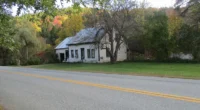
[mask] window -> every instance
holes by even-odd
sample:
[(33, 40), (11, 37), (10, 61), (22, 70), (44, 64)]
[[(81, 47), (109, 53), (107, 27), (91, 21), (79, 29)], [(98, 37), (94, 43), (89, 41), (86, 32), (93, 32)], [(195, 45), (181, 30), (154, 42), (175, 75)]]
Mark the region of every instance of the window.
[(90, 53), (90, 49), (87, 49), (87, 54), (88, 58), (91, 58)]
[(78, 58), (78, 50), (75, 50), (75, 58)]
[(74, 58), (74, 50), (71, 50), (71, 58)]
[[(106, 49), (106, 57), (110, 57), (109, 51), (108, 50), (111, 50), (108, 48)], [(107, 49), (108, 49), (108, 50)]]
[(87, 49), (87, 54), (88, 58), (95, 58), (95, 49)]
[(80, 55), (81, 53), (80, 57), (81, 55), (81, 60), (85, 59), (85, 49), (83, 48), (81, 48), (81, 52)]
[(95, 58), (95, 49), (91, 49), (91, 57), (94, 58)]

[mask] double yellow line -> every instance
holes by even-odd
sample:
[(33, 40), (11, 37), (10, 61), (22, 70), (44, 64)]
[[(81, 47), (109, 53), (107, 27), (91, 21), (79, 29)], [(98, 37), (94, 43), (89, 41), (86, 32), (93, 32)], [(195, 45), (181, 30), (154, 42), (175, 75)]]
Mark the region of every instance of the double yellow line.
[(43, 79), (58, 81), (63, 82), (71, 83), (81, 85), (90, 86), (95, 87), (108, 89), (113, 90), (126, 92), (140, 94), (151, 96), (159, 97), (164, 98), (179, 100), (184, 101), (198, 103), (200, 103), (200, 98), (187, 97), (183, 96), (174, 95), (161, 93), (156, 92), (152, 92), (148, 91), (140, 90), (128, 88), (124, 88), (116, 86), (112, 86), (100, 84), (93, 83), (80, 81), (75, 80), (71, 80), (60, 78), (53, 77), (49, 76), (44, 76), (35, 74), (31, 74), (19, 72), (15, 72), (5, 71), (0, 70), (0, 72), (8, 73), (13, 74), (17, 74), (19, 75), (33, 77)]

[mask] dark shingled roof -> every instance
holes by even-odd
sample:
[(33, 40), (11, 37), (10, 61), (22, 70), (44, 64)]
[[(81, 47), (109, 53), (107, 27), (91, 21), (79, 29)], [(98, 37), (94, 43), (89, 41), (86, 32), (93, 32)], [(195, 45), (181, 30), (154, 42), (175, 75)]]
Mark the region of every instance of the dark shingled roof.
[(83, 44), (88, 43), (93, 43), (99, 41), (105, 34), (105, 30), (102, 28), (86, 28), (88, 29), (83, 29), (79, 32), (73, 37), (72, 38), (68, 44), (69, 45)]

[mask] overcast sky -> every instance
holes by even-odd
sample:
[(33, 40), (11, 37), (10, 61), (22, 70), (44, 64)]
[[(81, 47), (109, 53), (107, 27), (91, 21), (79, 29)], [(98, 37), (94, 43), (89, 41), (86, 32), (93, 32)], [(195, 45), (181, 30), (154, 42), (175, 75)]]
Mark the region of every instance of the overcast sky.
[[(165, 7), (170, 7), (174, 5), (175, 1), (176, 0), (147, 0), (145, 1), (149, 3), (151, 7), (158, 7), (156, 8)], [(60, 0), (57, 0), (57, 3), (60, 4)], [(66, 2), (65, 5), (65, 6), (69, 6)], [(144, 1), (142, 0), (136, 0), (139, 1)]]
[(175, 1), (176, 0), (148, 0), (146, 1), (150, 3), (150, 6), (159, 8), (162, 7), (170, 7), (174, 5)]
[[(150, 7), (154, 7), (158, 8), (163, 7), (172, 7), (174, 5), (175, 1), (176, 0), (146, 0), (149, 4)], [(13, 10), (12, 16), (13, 14), (15, 17), (16, 13), (17, 7), (13, 7), (12, 11)], [(71, 6), (72, 3), (64, 3), (64, 7), (66, 7)], [(57, 4), (60, 4), (60, 0), (57, 0)], [(137, 0), (140, 1), (144, 1), (142, 0)]]

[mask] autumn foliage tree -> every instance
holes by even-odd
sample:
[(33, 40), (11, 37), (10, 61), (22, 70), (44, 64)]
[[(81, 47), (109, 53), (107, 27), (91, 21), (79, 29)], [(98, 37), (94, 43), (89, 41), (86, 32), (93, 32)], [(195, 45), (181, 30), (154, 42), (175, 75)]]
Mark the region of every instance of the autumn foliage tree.
[(67, 15), (58, 15), (54, 17), (53, 24), (54, 26), (61, 27), (63, 23), (68, 17)]
[(183, 24), (183, 20), (179, 15), (176, 10), (175, 10), (171, 8), (166, 10), (166, 14), (168, 17), (168, 28), (169, 38), (168, 36), (169, 42), (169, 49), (170, 53), (175, 53), (179, 52), (178, 47), (177, 41), (178, 37), (178, 35), (180, 32), (180, 30)]
[(67, 37), (73, 36), (82, 29), (83, 29), (84, 25), (83, 26), (83, 21), (82, 14), (73, 14), (69, 15), (67, 19), (63, 22), (61, 29), (58, 33), (58, 37), (59, 36), (57, 40), (56, 41), (57, 45), (59, 43)]

